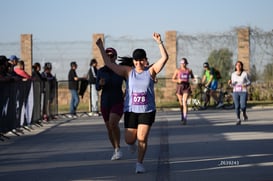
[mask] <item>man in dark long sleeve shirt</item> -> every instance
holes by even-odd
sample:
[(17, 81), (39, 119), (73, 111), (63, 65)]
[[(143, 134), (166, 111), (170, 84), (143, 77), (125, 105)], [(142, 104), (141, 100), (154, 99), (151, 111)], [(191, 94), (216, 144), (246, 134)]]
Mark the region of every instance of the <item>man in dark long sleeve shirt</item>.
[(68, 87), (70, 91), (71, 95), (70, 109), (70, 113), (72, 116), (76, 116), (76, 112), (79, 102), (79, 97), (78, 93), (79, 85), (79, 79), (76, 72), (77, 67), (77, 63), (75, 62), (71, 62), (70, 64), (71, 68), (68, 75)]

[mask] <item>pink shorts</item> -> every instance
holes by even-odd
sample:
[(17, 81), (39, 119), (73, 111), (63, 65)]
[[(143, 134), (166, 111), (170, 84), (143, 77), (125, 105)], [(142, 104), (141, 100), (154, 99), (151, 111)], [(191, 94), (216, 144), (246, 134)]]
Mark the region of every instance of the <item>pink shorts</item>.
[(105, 122), (108, 121), (109, 121), (110, 112), (111, 113), (115, 113), (119, 115), (121, 118), (123, 114), (123, 109), (124, 105), (122, 101), (121, 103), (118, 103), (109, 108), (103, 107), (101, 107), (101, 111), (103, 118)]

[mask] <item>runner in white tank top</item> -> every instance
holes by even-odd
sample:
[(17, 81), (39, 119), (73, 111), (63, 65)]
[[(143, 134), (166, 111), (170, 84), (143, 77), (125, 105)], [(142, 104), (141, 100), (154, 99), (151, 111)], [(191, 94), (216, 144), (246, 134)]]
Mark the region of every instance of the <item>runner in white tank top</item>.
[(124, 112), (125, 135), (125, 139), (126, 143), (130, 145), (131, 151), (136, 150), (136, 140), (138, 143), (138, 154), (136, 166), (136, 173), (141, 173), (145, 172), (143, 162), (147, 146), (148, 137), (150, 129), (155, 119), (155, 111), (154, 88), (153, 82), (155, 79), (157, 74), (162, 70), (168, 59), (168, 55), (161, 39), (161, 35), (157, 33), (153, 33), (153, 38), (158, 44), (161, 56), (155, 63), (148, 67), (146, 66), (148, 60), (144, 49), (138, 49), (134, 50), (133, 55), (133, 61), (134, 67), (128, 66), (123, 66), (112, 63), (105, 53), (103, 43), (101, 39), (98, 39), (96, 43), (99, 49), (104, 61), (106, 65), (116, 73), (121, 76), (125, 78), (127, 82), (125, 101), (124, 108), (125, 114)]

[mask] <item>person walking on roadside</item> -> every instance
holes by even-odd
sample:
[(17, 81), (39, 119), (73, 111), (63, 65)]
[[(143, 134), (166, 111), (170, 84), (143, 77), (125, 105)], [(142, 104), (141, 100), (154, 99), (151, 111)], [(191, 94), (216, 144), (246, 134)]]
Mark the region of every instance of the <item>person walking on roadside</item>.
[(77, 67), (77, 63), (74, 61), (70, 63), (70, 69), (68, 75), (68, 87), (71, 94), (70, 109), (70, 117), (76, 118), (76, 113), (79, 102), (79, 97), (78, 93), (79, 85), (79, 80), (80, 80), (78, 76), (77, 75), (76, 71)]
[(89, 82), (90, 86), (90, 90), (91, 106), (91, 115), (99, 115), (98, 106), (98, 91), (96, 89), (96, 85), (97, 71), (97, 67), (98, 63), (96, 59), (91, 59), (90, 64), (90, 68), (87, 75), (87, 78)]
[(162, 41), (159, 33), (153, 33), (153, 38), (158, 44), (161, 56), (157, 62), (148, 67), (146, 66), (148, 61), (145, 50), (140, 48), (134, 50), (132, 55), (133, 59), (134, 67), (118, 65), (112, 62), (105, 52), (102, 40), (98, 39), (96, 42), (104, 61), (107, 67), (108, 67), (120, 76), (124, 77), (126, 81), (126, 85), (124, 109), (125, 142), (129, 144), (129, 148), (132, 152), (136, 151), (136, 140), (138, 143), (138, 153), (135, 173), (141, 173), (145, 172), (145, 167), (144, 169), (143, 162), (148, 144), (148, 137), (151, 127), (155, 120), (156, 110), (155, 100), (154, 85), (154, 81), (157, 74), (162, 70), (168, 59), (168, 55)]
[(181, 113), (181, 120), (182, 124), (186, 125), (187, 121), (187, 117), (188, 109), (187, 102), (188, 98), (191, 93), (190, 79), (194, 78), (194, 76), (192, 70), (187, 67), (188, 63), (187, 59), (186, 58), (182, 58), (180, 62), (180, 68), (175, 70), (175, 71), (172, 77), (172, 81), (176, 83), (177, 83), (176, 90), (176, 94), (179, 102)]
[(251, 82), (248, 73), (244, 70), (243, 65), (244, 64), (240, 61), (237, 61), (235, 65), (235, 70), (232, 74), (231, 76), (231, 80), (228, 81), (228, 83), (232, 88), (233, 86), (233, 99), (235, 107), (235, 112), (237, 117), (236, 124), (236, 125), (240, 125), (241, 123), (240, 113), (242, 110), (243, 115), (243, 119), (244, 121), (248, 120), (248, 117), (246, 113), (247, 99), (248, 96), (247, 87), (251, 85)]
[[(123, 78), (111, 70), (108, 65), (106, 65), (99, 69), (97, 73), (96, 86), (96, 90), (98, 91), (102, 90), (101, 95), (100, 107), (102, 116), (104, 120), (105, 125), (107, 129), (108, 137), (114, 149), (114, 152), (110, 160), (118, 160), (122, 158), (122, 152), (120, 146), (120, 130), (119, 123), (121, 118), (123, 114), (123, 109), (124, 101), (122, 87), (123, 82)], [(103, 48), (103, 52), (112, 64), (116, 64), (117, 52), (114, 48), (110, 47), (105, 50)]]

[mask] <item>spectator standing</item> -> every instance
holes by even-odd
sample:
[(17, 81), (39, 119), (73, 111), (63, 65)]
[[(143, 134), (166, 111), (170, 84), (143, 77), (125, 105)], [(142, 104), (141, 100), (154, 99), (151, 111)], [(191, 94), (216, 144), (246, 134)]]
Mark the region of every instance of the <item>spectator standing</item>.
[(246, 113), (247, 100), (248, 94), (247, 87), (251, 85), (251, 82), (248, 73), (244, 70), (243, 65), (244, 64), (240, 61), (237, 61), (235, 65), (235, 70), (232, 74), (231, 76), (231, 80), (229, 80), (228, 84), (233, 87), (233, 99), (235, 107), (235, 111), (237, 119), (236, 121), (236, 125), (241, 125), (240, 111), (241, 112), (242, 110), (243, 115), (243, 119), (244, 121), (248, 120), (248, 117)]
[(33, 64), (32, 69), (32, 75), (33, 79), (38, 81), (42, 81), (43, 77), (42, 79), (42, 76), (40, 72), (41, 71), (41, 67), (40, 63), (37, 62)]
[(133, 59), (134, 67), (128, 66), (124, 66), (113, 63), (107, 54), (104, 50), (102, 39), (98, 39), (96, 43), (99, 49), (104, 61), (107, 66), (117, 74), (124, 77), (126, 81), (126, 91), (124, 109), (125, 140), (129, 147), (132, 152), (136, 151), (136, 141), (138, 141), (138, 153), (135, 173), (142, 173), (146, 171), (143, 165), (143, 162), (147, 148), (148, 142), (148, 137), (151, 127), (155, 120), (156, 110), (155, 99), (154, 86), (154, 82), (156, 75), (162, 70), (168, 59), (168, 56), (162, 41), (161, 40), (161, 36), (157, 33), (153, 33), (153, 38), (158, 44), (161, 56), (159, 60), (147, 68), (147, 58), (146, 53), (144, 49), (135, 49), (133, 52)]
[(31, 77), (25, 70), (25, 65), (23, 60), (19, 60), (21, 61), (18, 61), (16, 66), (14, 68), (14, 72), (19, 76), (23, 79), (21, 80), (26, 80), (31, 79)]
[(9, 57), (8, 66), (8, 74), (10, 74), (12, 76), (17, 76), (17, 75), (14, 71), (14, 67), (17, 66), (19, 59), (16, 55), (12, 55)]
[(70, 70), (68, 74), (68, 87), (71, 94), (70, 108), (70, 112), (71, 116), (75, 118), (76, 117), (76, 113), (79, 102), (79, 97), (78, 93), (79, 85), (79, 77), (77, 75), (76, 71), (77, 67), (77, 63), (74, 61), (70, 63)]
[(3, 55), (0, 55), (0, 82), (4, 82), (8, 81), (6, 82), (13, 80), (13, 79), (8, 73), (8, 63), (9, 59), (7, 59), (7, 57)]
[(98, 106), (98, 91), (96, 89), (97, 70), (97, 66), (98, 64), (96, 59), (91, 59), (90, 63), (90, 67), (87, 76), (88, 82), (89, 80), (90, 87), (91, 109), (91, 115), (99, 115)]
[(172, 81), (176, 83), (177, 83), (176, 90), (176, 94), (179, 102), (181, 114), (181, 120), (182, 124), (186, 125), (187, 121), (187, 117), (188, 109), (187, 102), (188, 98), (191, 93), (190, 78), (194, 78), (194, 76), (192, 70), (187, 67), (188, 63), (187, 59), (186, 58), (182, 58), (180, 62), (180, 68), (175, 70), (175, 71), (172, 77)]
[(43, 113), (44, 113), (43, 117), (44, 121), (48, 121), (51, 118), (55, 119), (55, 117), (52, 112), (53, 101), (55, 97), (56, 89), (56, 78), (52, 73), (52, 65), (50, 62), (46, 62), (44, 65), (44, 70), (41, 74), (42, 78), (44, 81), (42, 82), (43, 84), (43, 93), (42, 97), (43, 107)]
[(16, 66), (19, 60), (19, 58), (15, 55), (11, 55), (9, 59), (9, 63), (13, 65), (13, 67)]
[(44, 65), (44, 71), (41, 73), (42, 77), (47, 79), (48, 80), (52, 80), (56, 78), (52, 75), (52, 64), (50, 62), (46, 62)]
[[(111, 160), (118, 160), (122, 158), (122, 152), (120, 146), (120, 130), (119, 123), (121, 118), (123, 114), (123, 109), (124, 101), (122, 87), (123, 82), (123, 78), (114, 72), (106, 65), (101, 68), (98, 71), (96, 82), (96, 88), (98, 91), (102, 90), (101, 95), (101, 100), (100, 107), (103, 118), (107, 129), (108, 137), (114, 150)], [(117, 52), (114, 48), (110, 47), (105, 50), (102, 50), (109, 59), (110, 63), (116, 65), (117, 56)]]

